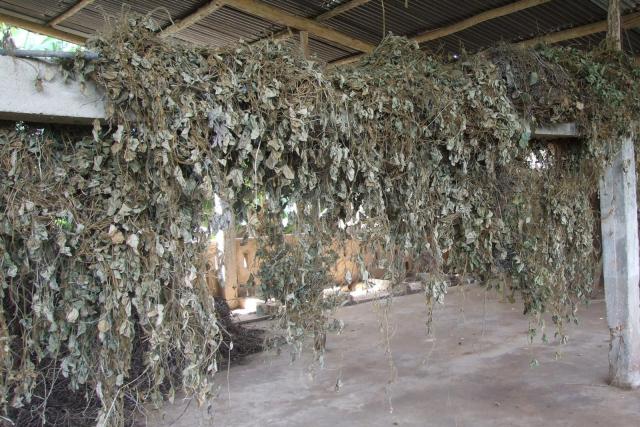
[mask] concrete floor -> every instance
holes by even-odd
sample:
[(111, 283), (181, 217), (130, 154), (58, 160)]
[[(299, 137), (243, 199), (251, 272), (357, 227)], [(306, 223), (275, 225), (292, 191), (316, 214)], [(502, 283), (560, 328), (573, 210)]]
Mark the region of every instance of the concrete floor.
[[(309, 357), (291, 364), (288, 352), (277, 355), (266, 353), (253, 356), (237, 366), (215, 376), (220, 388), (219, 398), (208, 408), (197, 408), (195, 402), (180, 401), (148, 416), (147, 426), (304, 426), (308, 427), (339, 426), (580, 426), (640, 426), (640, 391), (623, 391), (606, 385), (608, 341), (604, 301), (596, 301), (579, 313), (581, 324), (569, 330), (570, 339), (567, 345), (548, 344), (528, 345), (526, 335), (528, 320), (521, 315), (521, 304), (499, 303), (495, 296), (490, 295), (484, 304), (484, 290), (468, 287), (464, 292), (453, 290), (434, 314), (434, 340), (426, 336), (424, 326), (424, 299), (420, 294), (396, 298), (393, 302), (389, 322), (393, 329), (391, 348), (396, 371), (395, 380), (389, 383), (392, 373), (382, 343), (379, 327), (380, 311), (371, 303), (342, 308), (336, 315), (346, 323), (342, 335), (328, 335), (325, 368), (316, 370), (311, 376)], [(537, 367), (529, 366), (533, 359), (540, 361)], [(556, 360), (556, 352), (562, 356)]]

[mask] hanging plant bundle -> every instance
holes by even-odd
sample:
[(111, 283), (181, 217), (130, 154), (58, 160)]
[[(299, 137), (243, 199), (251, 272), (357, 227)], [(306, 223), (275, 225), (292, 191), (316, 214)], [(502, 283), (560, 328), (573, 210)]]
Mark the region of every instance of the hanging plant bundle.
[[(591, 292), (598, 215), (591, 200), (599, 173), (618, 146), (619, 136), (632, 131), (640, 116), (639, 70), (623, 55), (544, 47), (528, 51), (502, 47), (451, 63), (426, 53), (404, 38), (387, 37), (377, 49), (354, 66), (330, 69), (304, 59), (296, 44), (268, 41), (219, 50), (161, 41), (151, 20), (131, 15), (112, 23), (110, 32), (90, 40), (89, 47), (101, 55), (98, 61), (77, 60), (70, 64), (75, 79), (95, 82), (105, 90), (109, 120), (90, 129), (4, 123), (0, 129), (0, 388), (2, 415), (18, 422), (123, 425), (127, 408), (151, 400), (158, 404), (181, 389), (202, 402), (211, 397), (221, 338), (213, 300), (205, 285), (205, 252), (210, 239), (210, 203), (216, 193), (259, 242), (260, 268), (254, 279), (263, 296), (282, 302), (281, 321), (293, 343), (311, 332), (321, 342), (331, 302), (323, 297), (337, 242), (355, 239), (363, 251), (380, 253), (394, 284), (402, 280), (406, 254), (419, 261), (428, 301), (439, 301), (446, 292), (445, 274), (473, 274), (490, 284), (493, 277), (507, 278), (533, 319), (550, 312), (559, 332)], [(530, 129), (541, 123), (577, 122), (583, 142), (554, 147), (532, 140)], [(286, 241), (281, 221), (286, 214), (298, 239), (297, 245)], [(371, 267), (363, 257), (359, 260), (364, 276)]]

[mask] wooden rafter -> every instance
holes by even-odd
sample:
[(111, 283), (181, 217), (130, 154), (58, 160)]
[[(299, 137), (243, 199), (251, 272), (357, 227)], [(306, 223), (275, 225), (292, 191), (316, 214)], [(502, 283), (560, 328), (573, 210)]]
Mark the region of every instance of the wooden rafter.
[[(488, 10), (450, 25), (445, 27), (422, 32), (410, 39), (420, 43), (436, 40), (461, 31), (487, 21), (515, 13), (530, 8), (550, 2), (552, 0), (520, 0), (501, 7)], [(332, 62), (331, 65), (344, 65), (356, 62), (363, 56), (359, 54)]]
[(374, 45), (335, 30), (310, 19), (294, 15), (284, 10), (256, 0), (226, 0), (226, 5), (235, 9), (287, 27), (291, 27), (303, 31), (308, 31), (309, 33), (332, 42), (364, 52), (371, 52), (375, 47)]
[(225, 0), (213, 0), (202, 6), (189, 15), (162, 30), (159, 37), (167, 37), (176, 33), (196, 23), (205, 18), (225, 5)]
[(47, 23), (49, 26), (54, 27), (69, 18), (76, 14), (81, 10), (94, 2), (96, 0), (81, 0), (69, 9), (63, 13), (55, 17)]
[(461, 31), (484, 22), (511, 14), (530, 8), (538, 6), (551, 1), (552, 0), (520, 0), (501, 7), (491, 9), (458, 22), (448, 26), (433, 30), (426, 31), (411, 38), (417, 42), (420, 43), (436, 40)]
[(360, 61), (364, 55), (362, 54), (358, 54), (354, 55), (343, 58), (333, 61), (328, 64), (330, 67), (341, 66), (342, 66), (354, 63)]
[(345, 13), (353, 9), (361, 6), (365, 4), (370, 2), (372, 0), (352, 0), (341, 4), (315, 17), (314, 20), (318, 22), (322, 22), (328, 20)]
[[(594, 23), (580, 26), (561, 31), (551, 33), (520, 42), (515, 44), (522, 47), (531, 47), (543, 43), (551, 44), (574, 39), (588, 36), (597, 33), (606, 32), (608, 28), (608, 21), (605, 20)], [(640, 11), (623, 16), (621, 20), (621, 27), (624, 29), (632, 29), (640, 26)], [(330, 66), (337, 66), (346, 65), (358, 61), (363, 56), (359, 54), (332, 62)]]
[[(323, 22), (345, 13), (351, 10), (370, 2), (372, 0), (352, 0), (341, 4), (332, 9), (325, 12), (313, 18), (314, 21), (319, 22)], [(291, 29), (287, 28), (275, 33), (266, 38), (276, 39), (280, 39), (288, 37), (292, 35)], [(257, 42), (264, 39), (262, 39), (255, 41)]]
[[(551, 44), (588, 36), (590, 35), (607, 31), (608, 27), (608, 20), (604, 20), (594, 23), (580, 26), (534, 38), (517, 43), (519, 46), (526, 47), (530, 47), (542, 43), (546, 43)], [(632, 29), (640, 26), (640, 12), (636, 12), (622, 17), (622, 29)]]
[(57, 38), (75, 44), (84, 44), (86, 40), (86, 37), (69, 33), (46, 25), (2, 13), (0, 13), (0, 21), (10, 25), (22, 28), (43, 35)]

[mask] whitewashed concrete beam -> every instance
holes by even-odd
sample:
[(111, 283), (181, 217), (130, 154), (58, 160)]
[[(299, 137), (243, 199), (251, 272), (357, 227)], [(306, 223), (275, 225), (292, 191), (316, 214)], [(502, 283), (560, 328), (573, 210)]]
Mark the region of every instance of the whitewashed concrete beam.
[[(64, 82), (58, 70), (58, 66), (41, 61), (31, 59), (0, 56), (0, 119), (9, 120), (20, 120), (42, 122), (89, 124), (96, 118), (103, 120), (106, 116), (102, 92), (90, 83), (86, 84), (84, 92), (77, 82)], [(579, 136), (576, 123), (563, 123), (537, 127), (532, 133), (532, 138), (541, 139), (574, 138)]]
[(623, 143), (622, 150), (605, 172), (600, 182), (600, 195), (603, 265), (607, 319), (611, 337), (609, 354), (610, 380), (612, 385), (627, 388), (640, 388), (640, 309), (638, 224), (636, 190), (636, 177), (633, 138), (626, 138)]
[(552, 139), (575, 138), (580, 137), (580, 133), (578, 131), (576, 123), (560, 123), (558, 124), (554, 124), (542, 126), (538, 126), (532, 133), (532, 137), (538, 139)]
[(65, 82), (57, 65), (35, 60), (0, 56), (0, 120), (25, 121), (44, 123), (77, 124), (89, 124), (95, 119), (102, 119), (106, 117), (105, 110), (104, 97), (94, 84), (88, 83), (82, 87), (78, 82), (72, 81)]

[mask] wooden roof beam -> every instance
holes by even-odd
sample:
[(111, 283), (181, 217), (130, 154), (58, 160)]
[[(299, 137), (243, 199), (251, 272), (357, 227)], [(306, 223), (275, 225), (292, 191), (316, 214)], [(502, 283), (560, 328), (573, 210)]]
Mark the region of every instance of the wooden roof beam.
[(464, 30), (490, 20), (519, 12), (523, 10), (541, 5), (549, 2), (552, 0), (520, 0), (501, 7), (495, 8), (478, 14), (448, 26), (433, 30), (426, 31), (411, 38), (419, 43), (422, 43), (439, 39)]
[(370, 2), (372, 0), (352, 0), (343, 3), (315, 17), (314, 20), (318, 22), (322, 22), (328, 20), (345, 13), (351, 10)]
[[(555, 32), (516, 43), (517, 46), (524, 47), (532, 47), (538, 44), (543, 43), (551, 44), (569, 40), (588, 36), (594, 34), (607, 31), (608, 27), (608, 19), (594, 23), (580, 26), (561, 31)], [(640, 27), (640, 11), (623, 16), (621, 20), (621, 27), (626, 30)], [(356, 55), (335, 61), (329, 65), (334, 66), (346, 65), (357, 61), (361, 59), (362, 55)]]
[[(544, 4), (552, 0), (520, 0), (501, 7), (488, 10), (450, 25), (445, 27), (422, 32), (410, 38), (418, 43), (422, 43), (439, 39), (464, 30), (490, 20), (519, 12), (523, 10)], [(357, 61), (361, 59), (362, 55), (356, 55), (338, 60), (331, 63), (332, 66), (346, 65)]]
[(10, 25), (22, 28), (32, 32), (52, 37), (72, 43), (81, 45), (86, 42), (87, 37), (69, 33), (46, 25), (2, 13), (0, 13), (0, 21)]
[[(557, 32), (552, 33), (527, 40), (518, 43), (516, 44), (522, 47), (531, 47), (541, 43), (546, 43), (551, 44), (569, 40), (588, 36), (594, 34), (608, 31), (608, 20), (605, 20), (594, 23), (580, 26)], [(630, 29), (640, 27), (640, 12), (636, 12), (622, 17), (622, 29)]]
[(330, 68), (338, 66), (342, 66), (351, 64), (360, 61), (364, 55), (362, 54), (357, 54), (350, 56), (346, 57), (330, 62), (328, 65)]
[[(372, 0), (352, 0), (341, 4), (313, 18), (314, 21), (319, 22), (323, 22), (345, 13), (351, 10), (370, 2)], [(288, 37), (292, 35), (292, 33), (288, 27), (275, 33), (270, 36), (256, 41), (257, 42), (264, 39), (268, 38), (275, 39), (279, 39)]]
[(374, 50), (375, 46), (369, 43), (342, 33), (319, 23), (313, 20), (294, 15), (284, 10), (256, 0), (227, 0), (224, 4), (235, 9), (287, 27), (291, 27), (301, 31), (306, 31), (316, 36), (341, 45), (364, 52), (370, 52)]
[(69, 9), (63, 13), (55, 17), (47, 23), (50, 27), (55, 27), (62, 22), (76, 14), (80, 11), (94, 2), (96, 0), (81, 0)]
[(213, 0), (202, 6), (189, 15), (175, 22), (162, 30), (159, 36), (163, 38), (173, 35), (184, 29), (189, 27), (205, 18), (224, 6), (226, 2), (223, 0)]

